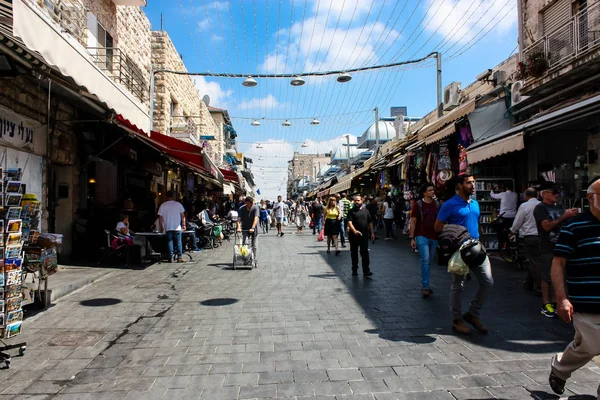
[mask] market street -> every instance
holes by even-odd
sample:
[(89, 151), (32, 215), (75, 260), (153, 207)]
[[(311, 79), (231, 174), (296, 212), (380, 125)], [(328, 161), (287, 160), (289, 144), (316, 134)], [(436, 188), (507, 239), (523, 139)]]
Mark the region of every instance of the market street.
[[(59, 301), (50, 309), (24, 321), (23, 334), (9, 341), (28, 341), (25, 357), (14, 357), (11, 369), (0, 371), (2, 399), (198, 399), (307, 398), (330, 399), (556, 399), (547, 383), (551, 355), (563, 349), (573, 335), (571, 327), (556, 319), (541, 317), (539, 299), (522, 289), (522, 272), (495, 261), (495, 288), (482, 316), (491, 331), (487, 336), (458, 337), (451, 332), (448, 305), (450, 279), (444, 268), (435, 266), (432, 271), (433, 297), (421, 299), (418, 257), (409, 250), (406, 240), (379, 242), (371, 246), (373, 280), (350, 276), (349, 252), (344, 250), (339, 257), (325, 252), (325, 245), (310, 234), (296, 237), (290, 228), (282, 239), (271, 234), (260, 236), (260, 258), (258, 270), (231, 270), (231, 244), (199, 254), (195, 261), (182, 264), (155, 264), (144, 270), (123, 269)], [(600, 369), (592, 363), (574, 373), (562, 398), (593, 398), (574, 394), (595, 394), (600, 376)], [(464, 304), (472, 295), (476, 284), (468, 281)]]

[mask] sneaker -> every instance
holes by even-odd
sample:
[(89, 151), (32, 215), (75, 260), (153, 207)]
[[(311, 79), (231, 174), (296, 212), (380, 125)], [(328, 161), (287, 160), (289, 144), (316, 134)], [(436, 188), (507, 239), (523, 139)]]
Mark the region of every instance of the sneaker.
[(342, 252), (338, 250), (337, 250), (335, 253), (336, 257), (337, 256)]
[(488, 332), (488, 328), (483, 324), (479, 318), (469, 313), (467, 313), (463, 315), (463, 320), (470, 324), (479, 332), (483, 334), (487, 334)]
[(347, 246), (344, 244), (341, 245), (342, 248), (346, 248)]
[(198, 253), (202, 252), (202, 249), (195, 249), (191, 251), (194, 253)]
[(455, 332), (466, 335), (470, 335), (471, 334), (471, 330), (470, 329), (462, 319), (454, 319), (452, 325), (452, 330)]
[(283, 231), (280, 235), (282, 238), (284, 235)]
[(393, 240), (391, 238), (386, 237), (384, 240), (388, 241), (386, 240)]
[(373, 276), (373, 273), (370, 271), (363, 274), (363, 276), (367, 278)]
[(541, 310), (541, 314), (549, 318), (553, 318), (557, 317), (555, 308), (553, 307), (551, 303), (548, 303), (544, 305)]
[(422, 289), (422, 297), (425, 298), (429, 298), (430, 294), (429, 290), (427, 289)]
[(561, 395), (564, 393), (564, 389), (566, 382), (566, 381), (560, 378), (553, 373), (555, 372), (551, 372), (549, 376), (549, 384), (553, 391), (557, 394)]

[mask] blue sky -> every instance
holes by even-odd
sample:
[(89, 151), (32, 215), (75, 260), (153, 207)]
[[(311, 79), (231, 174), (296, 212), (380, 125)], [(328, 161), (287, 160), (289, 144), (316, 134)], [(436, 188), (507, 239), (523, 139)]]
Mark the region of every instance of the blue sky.
[[(155, 30), (160, 29), (162, 15), (163, 27), (169, 34), (189, 71), (220, 73), (285, 73), (338, 70), (417, 59), (435, 51), (443, 53), (443, 86), (455, 81), (468, 85), (481, 72), (496, 65), (513, 53), (517, 44), (517, 23), (516, 0), (319, 0), (301, 1), (232, 0), (218, 1), (190, 0), (150, 1), (145, 10)], [(286, 167), (294, 152), (321, 153), (333, 150), (343, 141), (343, 134), (360, 136), (374, 120), (373, 108), (379, 107), (381, 116), (389, 116), (390, 106), (407, 106), (410, 116), (422, 116), (435, 108), (436, 98), (435, 60), (405, 67), (355, 73), (349, 83), (338, 83), (334, 77), (305, 77), (306, 85), (292, 88), (288, 79), (257, 79), (258, 85), (252, 89), (242, 86), (243, 79), (202, 77), (194, 78), (201, 95), (210, 94), (212, 106), (228, 109), (238, 134), (239, 149), (254, 159), (253, 171), (263, 198), (272, 198), (285, 191)], [(253, 118), (260, 119), (261, 127), (249, 126)], [(317, 126), (309, 124), (315, 116), (322, 123)], [(293, 124), (289, 128), (280, 125), (287, 119)]]

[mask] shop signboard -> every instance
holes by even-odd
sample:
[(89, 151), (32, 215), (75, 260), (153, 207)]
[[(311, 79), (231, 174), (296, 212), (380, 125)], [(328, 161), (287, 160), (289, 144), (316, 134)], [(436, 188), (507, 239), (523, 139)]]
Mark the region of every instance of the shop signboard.
[(24, 117), (13, 112), (3, 107), (0, 107), (0, 145), (40, 155), (45, 155), (46, 151), (45, 126), (37, 122)]

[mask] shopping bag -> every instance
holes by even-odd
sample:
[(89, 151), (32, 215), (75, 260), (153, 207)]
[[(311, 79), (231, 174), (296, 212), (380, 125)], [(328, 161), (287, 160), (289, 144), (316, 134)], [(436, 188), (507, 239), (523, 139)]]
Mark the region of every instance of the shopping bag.
[(469, 267), (463, 261), (461, 256), (460, 249), (453, 253), (448, 264), (448, 272), (454, 273), (458, 275), (467, 275), (469, 271)]
[(325, 237), (324, 232), (324, 227), (320, 232), (317, 240), (320, 241), (324, 241)]
[(311, 218), (309, 225), (310, 228), (313, 228), (314, 226), (314, 222)]
[(284, 216), (283, 219), (283, 225), (286, 226), (288, 225), (288, 221), (286, 216)]

